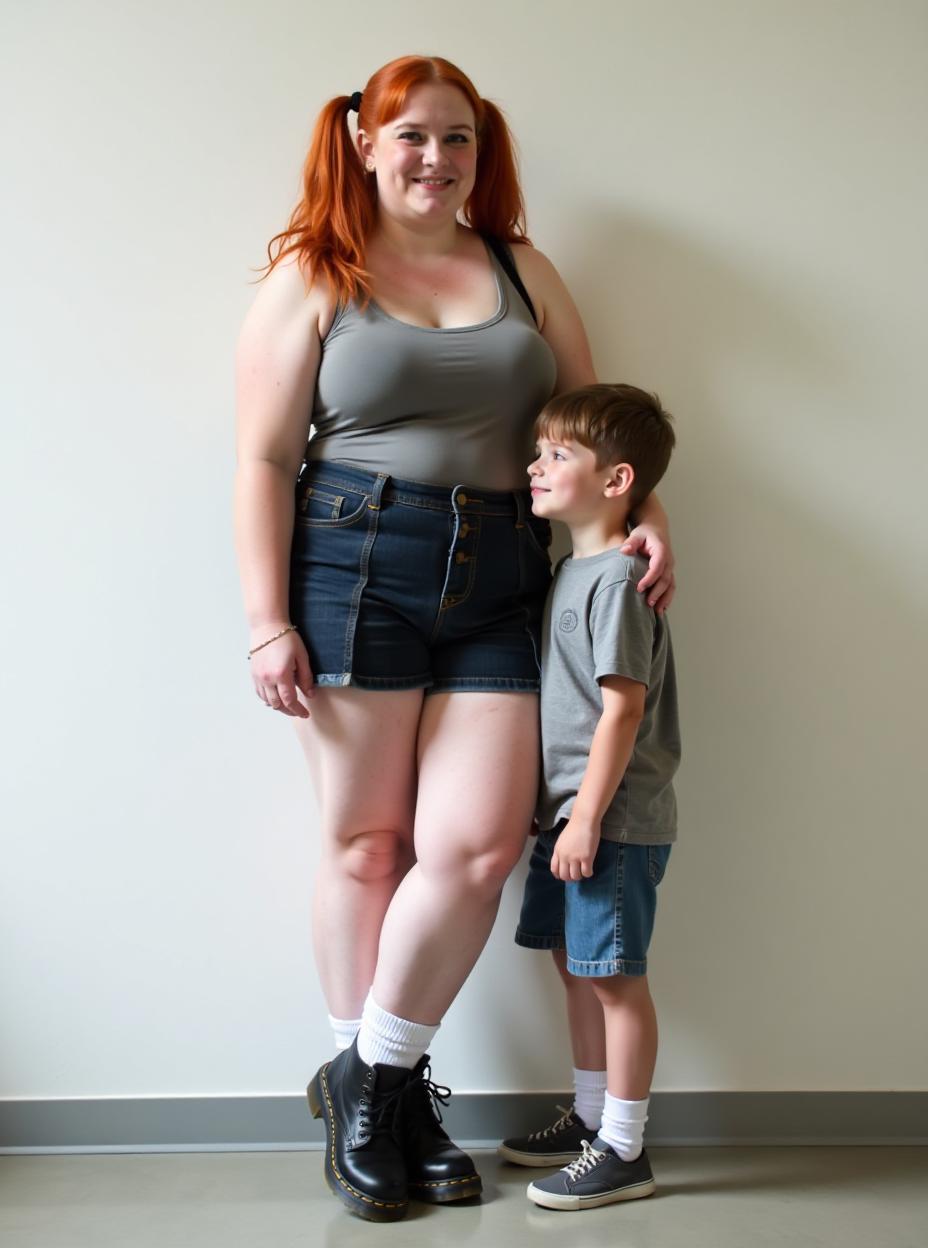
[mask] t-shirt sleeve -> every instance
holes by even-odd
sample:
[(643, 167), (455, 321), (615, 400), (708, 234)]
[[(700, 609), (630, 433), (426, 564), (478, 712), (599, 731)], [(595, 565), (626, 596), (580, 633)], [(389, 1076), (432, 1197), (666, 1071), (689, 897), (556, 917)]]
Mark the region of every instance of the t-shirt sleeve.
[(624, 676), (648, 685), (650, 681), (655, 622), (653, 609), (647, 605), (646, 594), (638, 593), (634, 580), (625, 580), (606, 585), (595, 594), (590, 613), (590, 625), (594, 664), (594, 675), (597, 681), (607, 676), (616, 675)]

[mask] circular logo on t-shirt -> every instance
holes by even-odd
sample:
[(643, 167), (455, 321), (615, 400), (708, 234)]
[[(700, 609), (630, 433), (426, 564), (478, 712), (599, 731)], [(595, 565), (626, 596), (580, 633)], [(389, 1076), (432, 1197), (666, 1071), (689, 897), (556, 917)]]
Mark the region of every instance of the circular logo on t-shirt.
[(558, 627), (562, 632), (573, 632), (577, 627), (579, 622), (577, 614), (573, 609), (567, 609), (560, 615)]

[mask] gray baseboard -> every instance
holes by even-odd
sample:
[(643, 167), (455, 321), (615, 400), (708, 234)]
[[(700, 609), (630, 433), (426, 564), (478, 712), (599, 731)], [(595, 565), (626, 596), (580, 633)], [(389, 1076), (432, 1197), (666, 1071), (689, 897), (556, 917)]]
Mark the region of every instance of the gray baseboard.
[[(322, 1125), (310, 1117), (304, 1096), (237, 1097), (127, 1098), (0, 1101), (0, 1153), (291, 1150), (320, 1148), (323, 1141)], [(652, 1096), (647, 1134), (648, 1146), (847, 1145), (928, 1145), (928, 1092), (656, 1092)], [(501, 1137), (538, 1129), (557, 1117), (556, 1104), (569, 1105), (570, 1092), (559, 1093), (457, 1094), (445, 1113), (445, 1125), (454, 1138), (473, 1147), (495, 1144)]]

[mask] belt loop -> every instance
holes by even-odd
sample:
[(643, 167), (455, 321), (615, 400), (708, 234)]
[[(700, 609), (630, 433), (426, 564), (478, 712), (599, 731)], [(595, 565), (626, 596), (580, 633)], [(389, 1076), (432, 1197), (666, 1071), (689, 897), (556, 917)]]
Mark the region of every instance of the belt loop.
[(385, 487), (390, 478), (388, 474), (381, 473), (377, 473), (372, 490), (371, 498), (368, 505), (368, 509), (378, 511), (381, 509), (381, 498)]

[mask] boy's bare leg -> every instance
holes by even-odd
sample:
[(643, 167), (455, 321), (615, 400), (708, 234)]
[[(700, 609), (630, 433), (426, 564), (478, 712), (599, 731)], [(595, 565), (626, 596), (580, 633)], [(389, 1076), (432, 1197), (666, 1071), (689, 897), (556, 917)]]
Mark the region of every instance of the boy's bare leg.
[(617, 976), (589, 980), (593, 991), (603, 1009), (605, 1028), (607, 1085), (610, 1096), (630, 1101), (641, 1101), (648, 1097), (657, 1057), (658, 1035), (657, 1017), (646, 976)]
[(602, 1071), (607, 1068), (606, 1055), (606, 1036), (604, 1020), (604, 1009), (594, 990), (592, 980), (572, 975), (566, 969), (567, 956), (565, 950), (555, 949), (551, 952), (565, 988), (568, 1019), (574, 1067), (584, 1071)]

